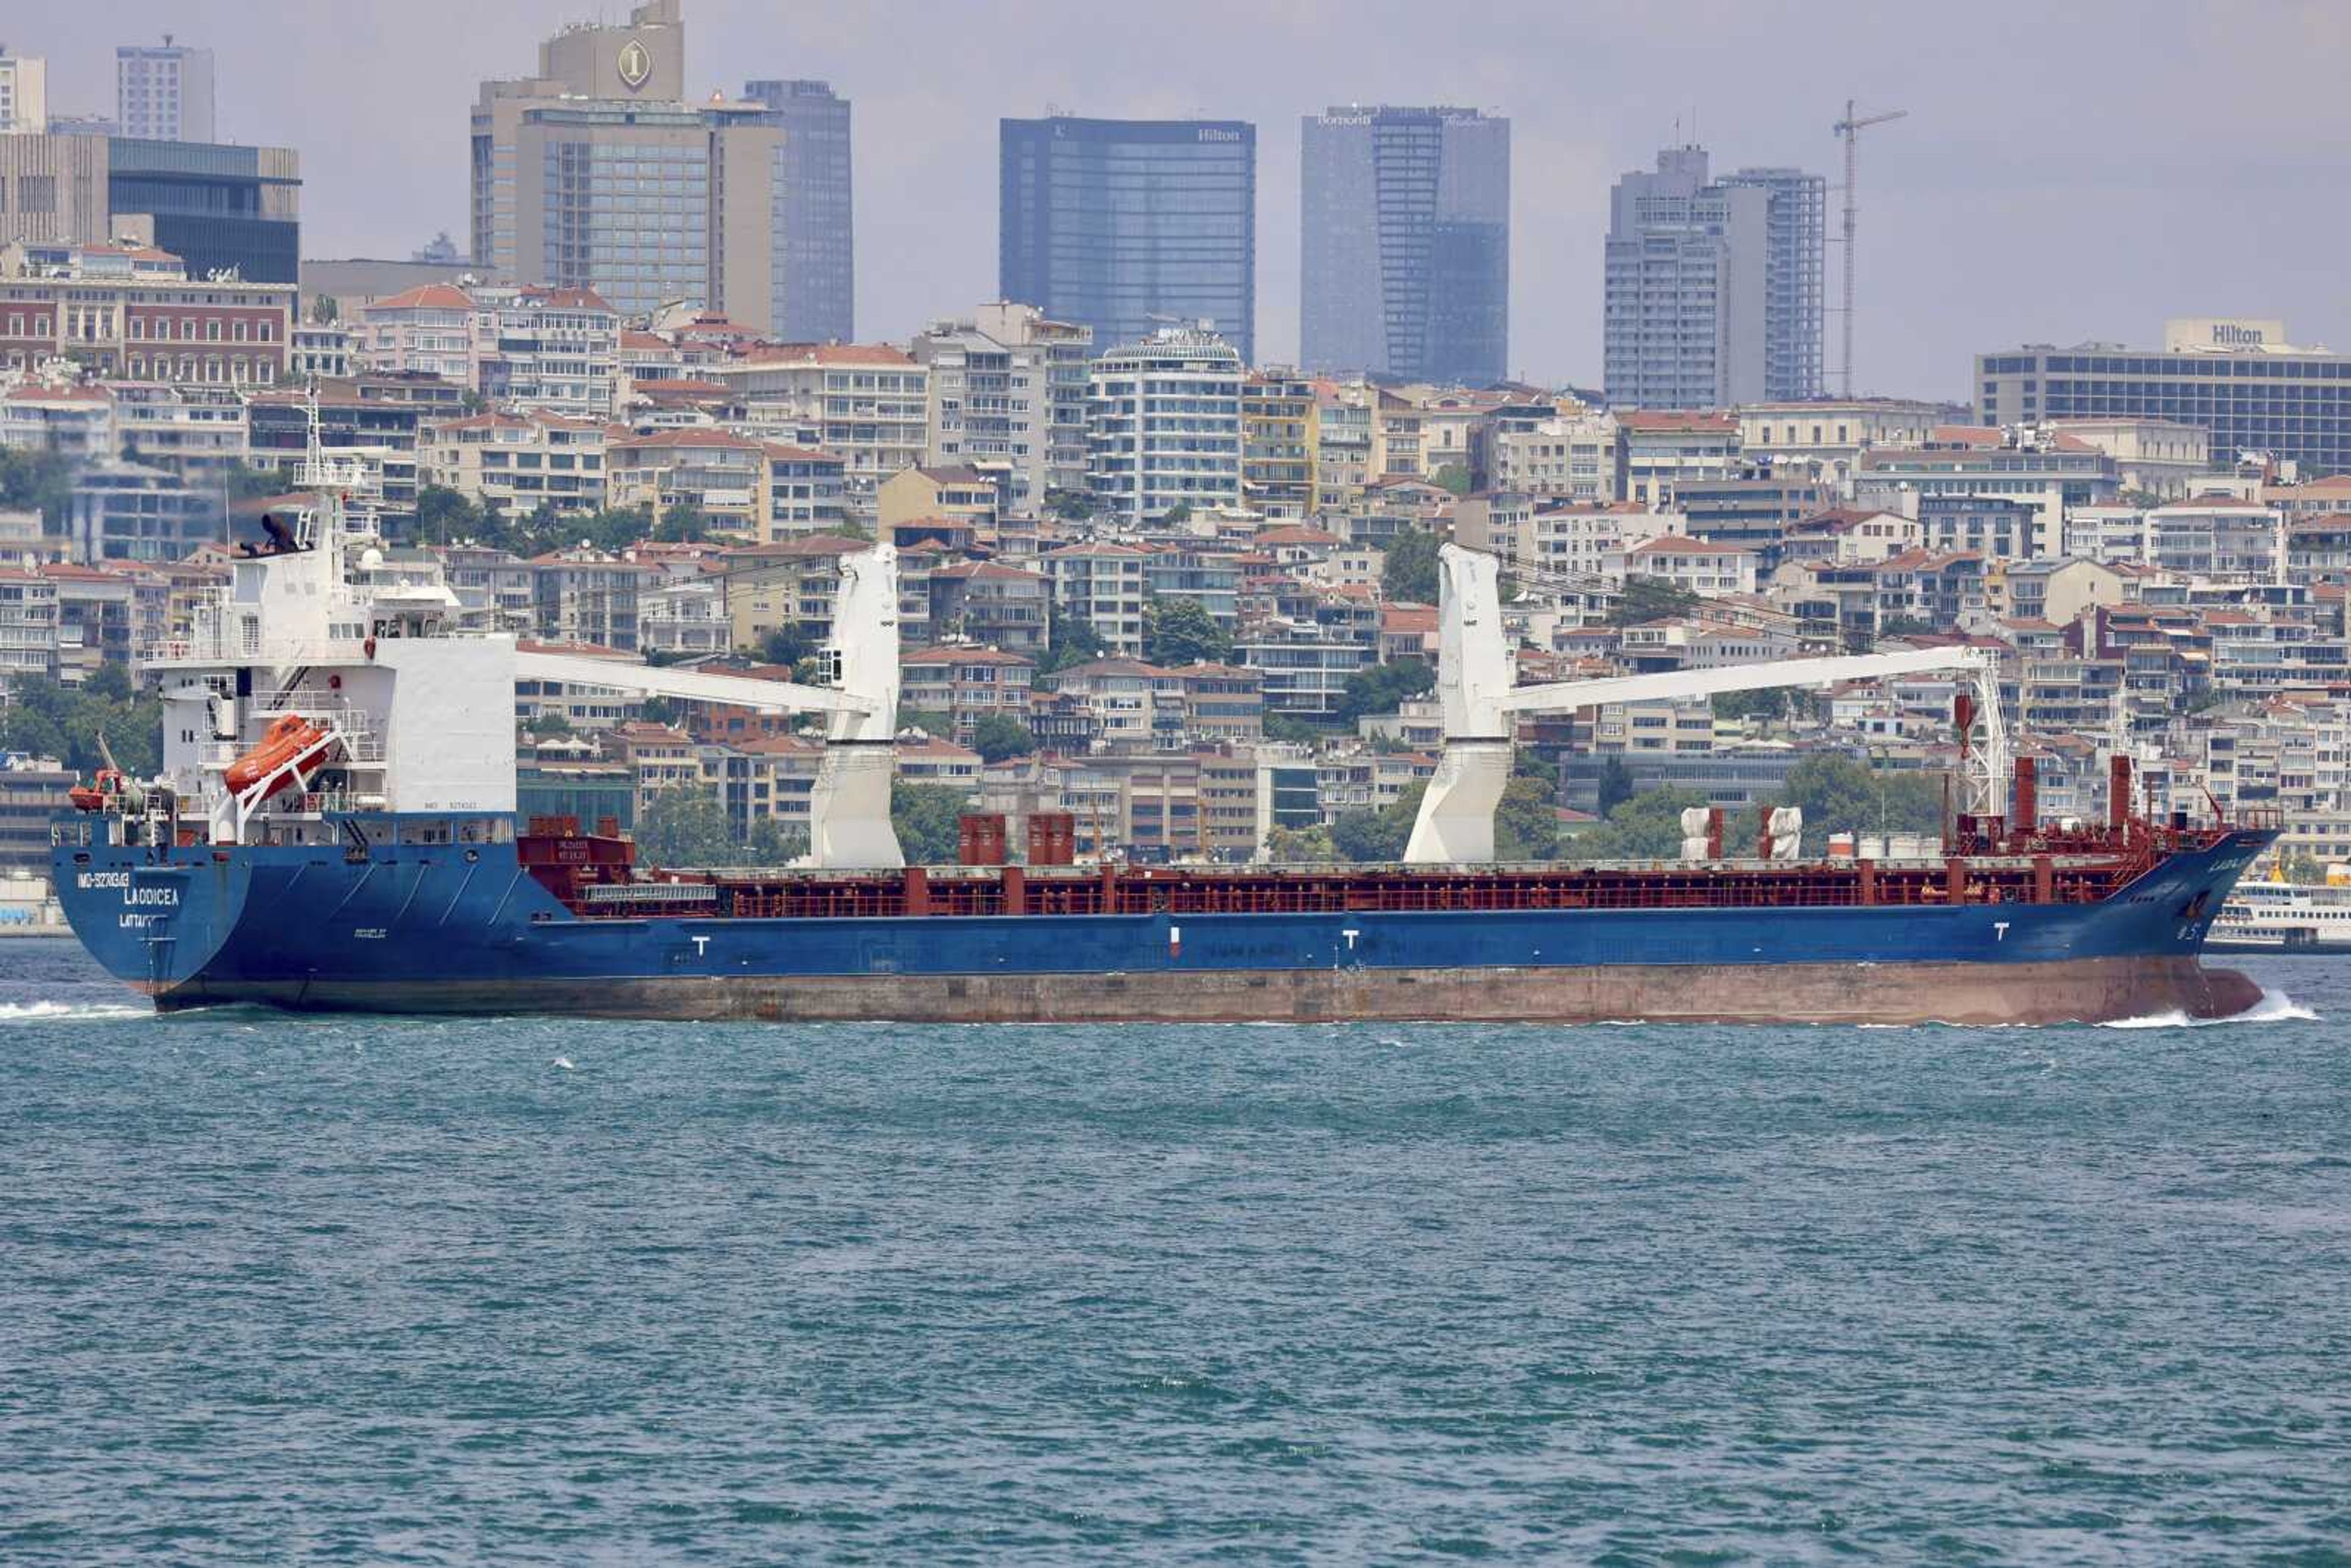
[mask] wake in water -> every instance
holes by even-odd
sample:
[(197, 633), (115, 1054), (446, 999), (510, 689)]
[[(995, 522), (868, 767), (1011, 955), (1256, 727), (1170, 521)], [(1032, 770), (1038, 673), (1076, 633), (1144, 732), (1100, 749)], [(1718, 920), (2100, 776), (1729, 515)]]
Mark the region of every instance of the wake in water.
[(2284, 992), (2264, 989), (2262, 998), (2245, 1012), (2219, 1019), (2195, 1019), (2178, 1009), (2143, 1017), (2106, 1021), (2096, 1027), (2111, 1029), (2153, 1029), (2216, 1027), (2254, 1023), (2318, 1020), (2320, 1014), (2294, 1001)]
[(0, 1003), (0, 1024), (67, 1020), (92, 1020), (151, 1019), (156, 1015), (152, 1008), (122, 1003), (93, 1004), (74, 1004), (47, 1000), (39, 1000), (28, 1003)]

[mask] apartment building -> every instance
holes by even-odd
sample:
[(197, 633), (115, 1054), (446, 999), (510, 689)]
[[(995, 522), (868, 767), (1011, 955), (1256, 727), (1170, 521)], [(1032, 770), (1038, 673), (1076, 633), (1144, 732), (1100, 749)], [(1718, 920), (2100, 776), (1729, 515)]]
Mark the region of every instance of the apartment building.
[(929, 370), (905, 352), (889, 344), (756, 344), (737, 359), (703, 367), (700, 372), (740, 400), (748, 428), (771, 439), (834, 454), (843, 461), (844, 505), (849, 519), (871, 528), (877, 519), (876, 493), (883, 480), (925, 461), (928, 451)]
[(559, 512), (594, 512), (604, 508), (608, 500), (607, 449), (611, 429), (601, 422), (568, 419), (547, 412), (486, 413), (427, 423), (421, 427), (417, 457), (420, 481), (453, 488), (510, 517), (526, 517), (545, 505)]

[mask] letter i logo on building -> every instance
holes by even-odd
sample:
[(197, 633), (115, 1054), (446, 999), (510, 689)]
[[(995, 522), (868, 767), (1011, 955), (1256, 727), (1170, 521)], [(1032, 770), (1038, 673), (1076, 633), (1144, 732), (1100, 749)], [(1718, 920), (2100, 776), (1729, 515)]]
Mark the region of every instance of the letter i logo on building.
[(623, 46), (617, 58), (617, 71), (623, 84), (632, 90), (643, 87), (649, 78), (652, 67), (651, 54), (639, 40), (632, 38)]

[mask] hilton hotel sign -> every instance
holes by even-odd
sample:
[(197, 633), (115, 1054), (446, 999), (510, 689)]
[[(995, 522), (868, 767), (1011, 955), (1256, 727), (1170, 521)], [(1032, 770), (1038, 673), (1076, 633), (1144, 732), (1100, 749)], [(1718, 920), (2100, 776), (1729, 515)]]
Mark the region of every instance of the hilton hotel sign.
[(2169, 352), (2220, 351), (2249, 350), (2285, 350), (2288, 346), (2284, 324), (2281, 319), (2168, 319), (2165, 330), (2165, 351)]

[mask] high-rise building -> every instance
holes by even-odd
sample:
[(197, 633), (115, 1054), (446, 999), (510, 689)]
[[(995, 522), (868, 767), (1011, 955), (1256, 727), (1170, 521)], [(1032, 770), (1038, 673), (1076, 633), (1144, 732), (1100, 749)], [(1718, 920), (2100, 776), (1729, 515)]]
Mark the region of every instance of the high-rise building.
[(1465, 109), (1348, 106), (1301, 119), (1301, 362), (1308, 369), (1365, 371), (1409, 380), (1487, 384), (1506, 372), (1509, 292), (1510, 120)]
[(1605, 389), (1612, 404), (1656, 408), (1723, 408), (1766, 398), (1809, 396), (1819, 391), (1823, 328), (1821, 285), (1824, 189), (1813, 177), (1785, 170), (1747, 171), (1719, 182), (1709, 181), (1707, 151), (1693, 144), (1660, 152), (1655, 172), (1625, 173), (1612, 192), (1611, 225), (1606, 241), (1604, 320)]
[(1252, 124), (1228, 120), (1129, 121), (1058, 117), (1002, 120), (1000, 131), (999, 294), (1007, 300), (1037, 306), (1050, 319), (1092, 328), (1098, 346), (1136, 342), (1173, 321), (1207, 322), (1246, 361), (1254, 353), (1256, 134)]
[(2351, 354), (2292, 345), (2282, 319), (2189, 318), (2168, 320), (2160, 350), (2093, 341), (2062, 348), (2041, 343), (1976, 357), (1977, 416), (1986, 425), (2029, 426), (2057, 421), (2124, 418), (2172, 421), (2209, 432), (2210, 459), (2224, 468), (2250, 453), (2296, 464), (2304, 478), (2351, 472)]
[(214, 139), (214, 65), (211, 49), (175, 45), (172, 35), (166, 33), (162, 46), (121, 46), (116, 50), (119, 134), (129, 139), (210, 142)]
[(1765, 396), (1775, 401), (1820, 397), (1824, 391), (1826, 182), (1822, 176), (1789, 168), (1742, 168), (1721, 181), (1723, 185), (1759, 188), (1768, 193), (1765, 235)]
[(40, 57), (12, 55), (0, 44), (0, 134), (41, 133), (48, 129), (46, 95), (46, 61)]
[(525, 111), (569, 98), (682, 106), (684, 37), (678, 0), (643, 0), (625, 25), (574, 24), (540, 44), (538, 74), (528, 78), (485, 81), (471, 113), (471, 256), (476, 267), (503, 277), (513, 276), (517, 255), (517, 201), (524, 176), (517, 165), (516, 141)]
[(771, 229), (765, 219), (778, 131), (733, 119), (725, 106), (632, 105), (608, 99), (535, 105), (525, 111), (516, 132), (517, 238), (512, 275), (517, 281), (593, 289), (626, 316), (645, 315), (674, 302), (694, 302), (762, 333), (770, 327)]
[(1190, 327), (1168, 327), (1112, 350), (1095, 361), (1092, 369), (1089, 483), (1095, 498), (1115, 521), (1132, 528), (1160, 517), (1175, 507), (1238, 507), (1243, 497), (1242, 355), (1215, 332)]
[(495, 277), (519, 284), (592, 290), (626, 315), (644, 315), (675, 303), (715, 311), (755, 333), (786, 333), (797, 273), (791, 246), (806, 234), (792, 214), (799, 156), (789, 152), (795, 120), (766, 103), (720, 100), (689, 103), (683, 97), (684, 30), (679, 0), (642, 0), (626, 25), (574, 24), (541, 45), (538, 77), (485, 83), (472, 114), (474, 261)]
[(124, 238), (152, 245), (183, 260), (192, 280), (233, 270), (246, 282), (296, 282), (298, 269), (298, 162), (291, 149), (135, 140), (54, 131), (0, 138), (0, 245), (14, 240), (99, 244)]
[(746, 84), (744, 98), (763, 107), (759, 121), (784, 131), (774, 155), (774, 225), (773, 332), (790, 340), (814, 342), (853, 340), (854, 258), (852, 168), (851, 104), (820, 80), (754, 80)]

